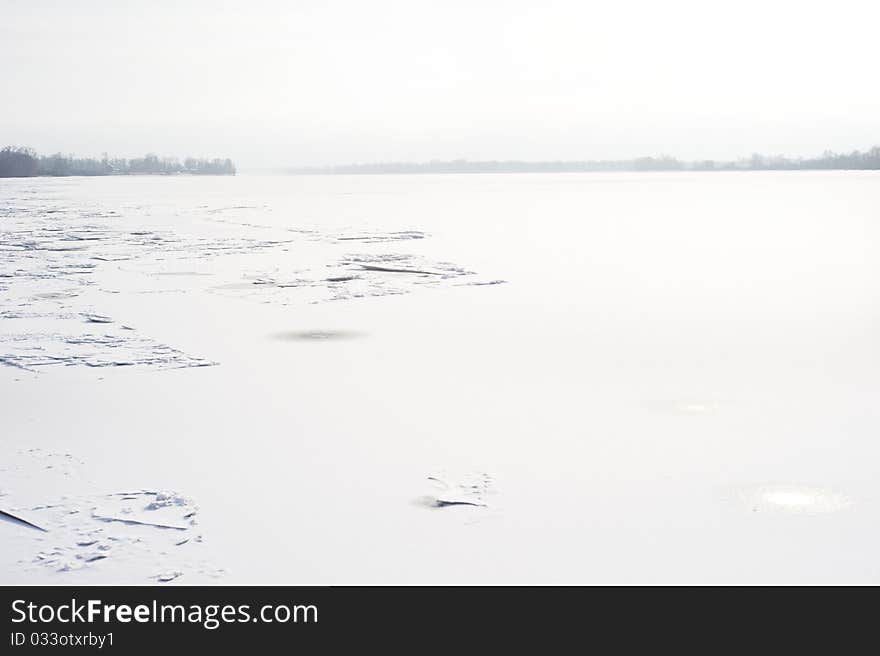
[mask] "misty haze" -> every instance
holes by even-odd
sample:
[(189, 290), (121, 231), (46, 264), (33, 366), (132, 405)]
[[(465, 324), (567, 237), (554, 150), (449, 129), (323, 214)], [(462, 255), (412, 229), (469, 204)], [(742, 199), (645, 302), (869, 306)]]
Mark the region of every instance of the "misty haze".
[(880, 363), (880, 88), (875, 82), (877, 9), (870, 2), (612, 3), (498, 1), (82, 2), (0, 0), (0, 427), (0, 581), (4, 584), (365, 584), (878, 583), (877, 373)]

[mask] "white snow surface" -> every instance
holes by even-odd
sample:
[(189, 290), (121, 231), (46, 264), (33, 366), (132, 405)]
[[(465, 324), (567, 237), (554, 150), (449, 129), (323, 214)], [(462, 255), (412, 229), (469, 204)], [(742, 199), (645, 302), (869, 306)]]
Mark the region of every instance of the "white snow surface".
[(874, 172), (347, 176), (126, 177), (0, 180), (0, 509), (45, 530), (0, 516), (0, 583), (54, 583), (878, 583), (880, 406), (876, 401), (880, 360), (880, 175)]

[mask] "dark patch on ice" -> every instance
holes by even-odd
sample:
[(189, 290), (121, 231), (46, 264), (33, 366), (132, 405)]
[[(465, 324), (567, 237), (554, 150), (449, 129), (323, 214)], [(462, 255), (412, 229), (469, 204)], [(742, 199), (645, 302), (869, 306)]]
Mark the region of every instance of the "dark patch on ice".
[(276, 339), (296, 341), (319, 341), (346, 340), (364, 337), (365, 333), (353, 331), (335, 330), (314, 330), (312, 331), (293, 331), (275, 334)]

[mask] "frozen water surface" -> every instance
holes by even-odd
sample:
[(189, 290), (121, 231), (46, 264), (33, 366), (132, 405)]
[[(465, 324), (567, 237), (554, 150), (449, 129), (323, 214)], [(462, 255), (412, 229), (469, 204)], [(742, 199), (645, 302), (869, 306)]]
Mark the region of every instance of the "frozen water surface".
[(46, 531), (0, 516), (4, 583), (312, 583), (880, 582), (877, 381), (880, 316), (880, 175), (868, 172), (298, 177), (266, 176), (0, 180), (0, 509)]

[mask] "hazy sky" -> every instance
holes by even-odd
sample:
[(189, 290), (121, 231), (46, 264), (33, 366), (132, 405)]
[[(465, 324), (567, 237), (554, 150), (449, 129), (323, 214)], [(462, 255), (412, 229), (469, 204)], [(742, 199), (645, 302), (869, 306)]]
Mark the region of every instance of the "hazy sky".
[(880, 142), (880, 87), (878, 83), (880, 4), (875, 0), (791, 1), (563, 0), (302, 0), (233, 2), (185, 0), (0, 0), (0, 142), (34, 146), (37, 150), (130, 156), (152, 151), (162, 154), (230, 156), (242, 167), (465, 157), (471, 159), (592, 159), (667, 153), (687, 158), (738, 157), (756, 151), (797, 155), (869, 147)]

